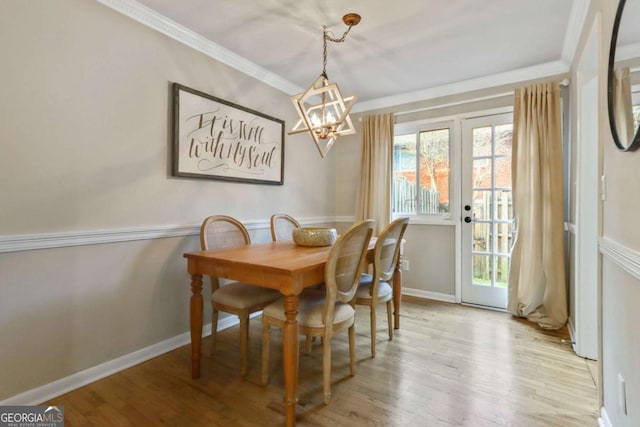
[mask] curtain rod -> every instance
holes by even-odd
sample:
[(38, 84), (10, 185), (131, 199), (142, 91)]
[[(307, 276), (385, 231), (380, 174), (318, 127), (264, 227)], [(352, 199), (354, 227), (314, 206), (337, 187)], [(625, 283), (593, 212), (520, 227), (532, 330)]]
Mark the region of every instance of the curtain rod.
[[(499, 98), (501, 97), (513, 95), (514, 91), (510, 91), (497, 94), (480, 97), (459, 101), (438, 105), (431, 106), (422, 108), (394, 113), (395, 116), (403, 115), (432, 110), (444, 108), (476, 102)], [(570, 84), (570, 79), (564, 77), (559, 83), (559, 87), (568, 87)]]
[(505, 96), (513, 95), (513, 91), (509, 91), (511, 92), (507, 92), (470, 99), (432, 106), (411, 110), (394, 113), (395, 116), (403, 115), (432, 110), (444, 108), (476, 102), (498, 98)]

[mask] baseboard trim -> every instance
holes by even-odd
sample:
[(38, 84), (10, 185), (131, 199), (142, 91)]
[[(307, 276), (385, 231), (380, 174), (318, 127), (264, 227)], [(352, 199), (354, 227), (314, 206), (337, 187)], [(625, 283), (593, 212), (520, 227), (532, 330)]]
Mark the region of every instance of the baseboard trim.
[(573, 324), (572, 319), (573, 318), (569, 317), (567, 322), (567, 326), (573, 351), (577, 354), (576, 345), (575, 332), (575, 328)]
[[(189, 224), (185, 225), (153, 226), (133, 228), (122, 228), (80, 231), (68, 231), (47, 233), (0, 236), (0, 253), (79, 246), (109, 243), (116, 243), (140, 240), (148, 240), (173, 237), (194, 236), (200, 235), (200, 224)], [(270, 219), (242, 221), (248, 231), (270, 229)], [(310, 217), (308, 218), (300, 218), (299, 222), (303, 225), (327, 224), (335, 222), (335, 217)]]
[[(190, 344), (191, 340), (189, 331), (177, 336), (133, 352), (82, 371), (0, 401), (0, 406), (13, 405), (36, 405), (54, 399), (59, 396), (126, 369), (144, 362), (185, 345)], [(227, 316), (219, 320), (217, 330), (221, 331), (236, 325), (240, 322), (236, 316)], [(211, 335), (211, 323), (203, 325), (203, 338)], [(259, 316), (262, 312), (252, 313), (251, 318)]]
[(599, 427), (613, 427), (613, 426), (608, 416), (606, 409), (602, 407), (600, 412), (600, 416), (598, 419), (598, 423)]
[(409, 288), (402, 286), (402, 294), (405, 295), (418, 298), (434, 300), (439, 301), (452, 303), (456, 303), (455, 296), (453, 295), (445, 294), (417, 289)]

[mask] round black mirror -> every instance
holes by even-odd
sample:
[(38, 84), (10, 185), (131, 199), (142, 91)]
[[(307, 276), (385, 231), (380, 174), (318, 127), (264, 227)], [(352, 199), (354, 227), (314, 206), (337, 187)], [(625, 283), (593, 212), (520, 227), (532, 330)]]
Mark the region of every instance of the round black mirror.
[(640, 0), (620, 0), (615, 17), (609, 54), (608, 73), (608, 99), (609, 121), (614, 142), (618, 149), (622, 151), (632, 151), (640, 147), (640, 27), (637, 23), (640, 16)]

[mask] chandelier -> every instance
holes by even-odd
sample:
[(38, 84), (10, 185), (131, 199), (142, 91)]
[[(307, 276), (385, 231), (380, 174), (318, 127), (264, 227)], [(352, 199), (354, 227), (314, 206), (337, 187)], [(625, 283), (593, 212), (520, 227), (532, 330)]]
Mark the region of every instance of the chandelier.
[(328, 153), (336, 139), (340, 136), (354, 134), (355, 132), (349, 113), (357, 96), (343, 97), (336, 83), (330, 83), (326, 72), (327, 58), (327, 41), (339, 43), (344, 42), (352, 27), (358, 24), (361, 19), (360, 15), (352, 13), (343, 16), (343, 21), (348, 27), (341, 37), (337, 38), (323, 26), (323, 66), (322, 73), (305, 92), (292, 96), (291, 99), (300, 117), (296, 124), (288, 133), (289, 135), (304, 132), (308, 132), (315, 143), (322, 157)]

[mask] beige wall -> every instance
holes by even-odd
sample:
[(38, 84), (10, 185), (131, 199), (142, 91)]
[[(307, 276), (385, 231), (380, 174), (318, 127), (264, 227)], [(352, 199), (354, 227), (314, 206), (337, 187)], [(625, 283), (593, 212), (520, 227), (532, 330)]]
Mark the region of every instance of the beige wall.
[(0, 4), (0, 29), (3, 57), (2, 74), (5, 85), (0, 106), (0, 127), (3, 132), (4, 155), (0, 158), (0, 181), (11, 184), (3, 186), (3, 207), (0, 234), (6, 234), (137, 226), (188, 224), (200, 222), (204, 215), (221, 210), (244, 219), (268, 218), (274, 207), (288, 207), (292, 214), (301, 216), (333, 214), (333, 187), (332, 161), (321, 161), (313, 144), (303, 134), (286, 139), (285, 186), (262, 186), (171, 177), (171, 83), (176, 82), (282, 119), (291, 127), (295, 114), (288, 96), (95, 2), (65, 0), (53, 2), (40, 1), (35, 8), (32, 3), (10, 0)]
[[(262, 223), (279, 210), (302, 219), (334, 216), (334, 158), (321, 159), (310, 139), (302, 135), (286, 137), (285, 186), (244, 184), (171, 177), (171, 82), (176, 82), (284, 120), (289, 127), (296, 116), (288, 96), (91, 0), (32, 1), (7, 0), (0, 2), (0, 44), (3, 93), (0, 102), (1, 153), (0, 158), (0, 237), (49, 233), (195, 225), (208, 215), (220, 213)], [(182, 252), (199, 248), (197, 236), (171, 238), (0, 254), (0, 400), (108, 361), (188, 331), (188, 278)], [(251, 230), (254, 240), (270, 239), (267, 229)]]
[[(601, 245), (601, 251), (605, 252), (602, 261), (601, 318), (601, 350), (603, 413), (612, 426), (619, 427), (640, 425), (640, 335), (637, 328), (640, 323), (640, 311), (636, 308), (640, 302), (640, 277), (628, 266), (640, 260), (640, 229), (637, 224), (637, 213), (640, 208), (640, 152), (620, 153), (614, 146), (609, 126), (606, 95), (607, 65), (613, 22), (618, 2), (605, 0), (593, 0), (583, 33), (577, 57), (582, 50), (589, 30), (597, 12), (601, 12), (602, 34), (600, 46), (601, 68), (600, 125), (603, 171), (607, 178), (606, 199), (602, 204), (602, 235), (604, 240), (620, 247), (631, 260), (626, 262), (617, 254), (612, 254)], [(623, 414), (618, 404), (618, 374), (625, 378), (628, 413)], [(574, 132), (579, 119), (574, 112), (573, 126)], [(575, 69), (572, 78), (576, 78)]]

